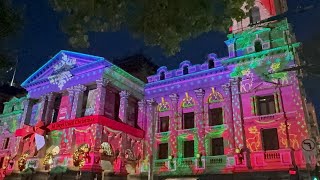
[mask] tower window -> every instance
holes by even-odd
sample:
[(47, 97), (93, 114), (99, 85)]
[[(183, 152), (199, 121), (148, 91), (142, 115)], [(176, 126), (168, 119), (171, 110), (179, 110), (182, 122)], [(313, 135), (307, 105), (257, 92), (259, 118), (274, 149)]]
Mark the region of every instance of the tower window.
[(261, 115), (265, 115), (272, 114), (276, 113), (275, 104), (274, 96), (272, 95), (268, 96), (263, 96), (257, 97), (258, 102), (257, 106), (258, 104), (258, 114)]
[(214, 61), (210, 59), (208, 62), (208, 68), (211, 69), (215, 67)]
[(165, 72), (162, 71), (160, 74), (160, 80), (164, 80), (165, 78)]
[(185, 75), (189, 73), (189, 72), (188, 68), (189, 70), (188, 66), (184, 66), (183, 69), (183, 75)]
[(259, 8), (255, 6), (256, 7), (253, 7), (250, 11), (250, 23), (252, 24), (257, 22), (261, 20), (260, 13), (260, 12)]
[(259, 52), (262, 51), (262, 44), (260, 40), (256, 40), (258, 41), (255, 41), (254, 46), (255, 48), (255, 52)]

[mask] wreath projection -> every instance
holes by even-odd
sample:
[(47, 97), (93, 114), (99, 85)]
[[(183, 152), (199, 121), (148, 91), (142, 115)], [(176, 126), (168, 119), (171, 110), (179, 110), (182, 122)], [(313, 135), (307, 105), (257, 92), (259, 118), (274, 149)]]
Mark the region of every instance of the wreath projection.
[(81, 167), (79, 168), (83, 167), (87, 159), (91, 160), (90, 159), (89, 152), (91, 148), (88, 144), (84, 144), (80, 146), (79, 147), (73, 154), (73, 163), (75, 167)]

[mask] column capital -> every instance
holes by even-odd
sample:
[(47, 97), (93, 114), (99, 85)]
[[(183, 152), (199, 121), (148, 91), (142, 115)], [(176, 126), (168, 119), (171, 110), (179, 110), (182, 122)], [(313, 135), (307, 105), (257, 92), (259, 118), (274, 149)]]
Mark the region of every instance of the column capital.
[(172, 102), (178, 102), (179, 100), (179, 95), (175, 93), (171, 94), (169, 96)]
[(129, 99), (127, 98), (131, 95), (130, 94), (128, 91), (124, 90), (123, 90), (119, 93), (120, 95), (121, 100), (122, 98)]
[(96, 81), (97, 87), (105, 87), (110, 81), (110, 80), (106, 78), (102, 78), (97, 80)]
[(145, 107), (146, 103), (146, 101), (144, 100), (140, 100), (139, 102), (138, 100), (138, 105), (139, 109)]
[(225, 92), (229, 92), (231, 84), (230, 86), (230, 83), (225, 83), (227, 84), (222, 85), (222, 87)]
[(232, 85), (238, 85), (241, 80), (241, 78), (239, 77), (237, 78), (233, 78), (229, 79), (230, 85), (234, 86)]
[(152, 98), (147, 100), (146, 99), (147, 104), (149, 107), (156, 106), (157, 105), (156, 101)]
[(205, 95), (205, 90), (201, 88), (194, 90), (195, 93), (197, 98), (203, 98)]
[(74, 86), (73, 87), (74, 91), (77, 92), (84, 92), (87, 88), (87, 87), (81, 84)]
[(53, 101), (55, 97), (55, 94), (51, 92), (52, 93), (48, 93), (47, 95), (48, 101)]

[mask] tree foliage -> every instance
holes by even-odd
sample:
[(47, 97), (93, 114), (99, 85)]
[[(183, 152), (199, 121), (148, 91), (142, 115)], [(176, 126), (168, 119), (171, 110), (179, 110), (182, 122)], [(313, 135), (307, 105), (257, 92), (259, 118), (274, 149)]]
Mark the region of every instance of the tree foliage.
[(0, 69), (6, 67), (7, 67), (12, 64), (11, 61), (12, 57), (6, 48), (6, 46), (4, 43), (4, 39), (16, 32), (22, 27), (22, 21), (21, 12), (16, 9), (12, 8), (12, 3), (8, 0), (0, 0)]
[(61, 12), (65, 15), (61, 24), (62, 30), (69, 35), (69, 43), (76, 48), (85, 48), (90, 46), (88, 32), (97, 32), (116, 31), (123, 27), (128, 28), (131, 33), (136, 37), (140, 37), (144, 38), (146, 45), (153, 46), (159, 46), (166, 51), (169, 56), (179, 52), (181, 42), (198, 36), (205, 32), (214, 31), (224, 31), (230, 27), (233, 19), (239, 20), (244, 18), (246, 14), (242, 7), (246, 5), (244, 9), (249, 9), (253, 4), (253, 0), (81, 0), (51, 0), (53, 8), (57, 11)]

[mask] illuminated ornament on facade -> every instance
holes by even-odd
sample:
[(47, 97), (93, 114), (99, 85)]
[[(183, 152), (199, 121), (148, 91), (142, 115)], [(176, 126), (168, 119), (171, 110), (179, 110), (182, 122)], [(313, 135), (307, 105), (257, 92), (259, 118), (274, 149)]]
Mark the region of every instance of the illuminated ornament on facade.
[(49, 76), (48, 78), (51, 84), (59, 85), (58, 86), (61, 91), (63, 87), (69, 80), (73, 79), (72, 78), (72, 75), (70, 71), (76, 64), (76, 60), (75, 58), (71, 58), (66, 55), (63, 53), (62, 52), (62, 57), (60, 62), (53, 66), (54, 70), (54, 71), (53, 75)]
[(125, 152), (125, 158), (130, 161), (135, 161), (136, 159), (134, 156), (134, 155), (131, 149), (127, 149)]
[(83, 167), (86, 161), (86, 160), (90, 158), (89, 156), (89, 152), (91, 148), (90, 147), (88, 144), (84, 144), (80, 146), (73, 154), (73, 163), (75, 167), (81, 167), (79, 168)]
[(217, 91), (216, 91), (214, 87), (211, 88), (212, 91), (210, 95), (209, 94), (208, 102), (211, 103), (216, 103), (221, 102), (223, 101), (223, 97), (222, 94)]
[(182, 102), (182, 107), (185, 108), (191, 107), (194, 106), (195, 103), (194, 102), (193, 98), (189, 96), (188, 92), (186, 92), (185, 95), (185, 97)]
[(102, 153), (108, 156), (113, 156), (114, 155), (111, 145), (107, 142), (103, 142), (101, 145), (101, 147), (99, 151), (102, 155)]
[(23, 171), (26, 167), (27, 158), (29, 155), (30, 154), (26, 153), (24, 154), (19, 158), (18, 163), (18, 167), (20, 171)]
[(164, 100), (164, 97), (162, 97), (161, 100), (161, 102), (158, 106), (158, 111), (163, 112), (169, 110), (169, 103)]
[(53, 160), (54, 156), (58, 155), (60, 151), (60, 148), (57, 146), (55, 147), (50, 151), (47, 152), (44, 158), (43, 165), (47, 168), (45, 169), (49, 169), (52, 164), (53, 166)]

